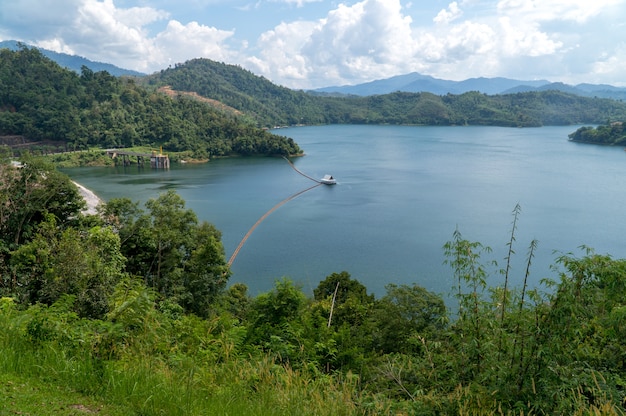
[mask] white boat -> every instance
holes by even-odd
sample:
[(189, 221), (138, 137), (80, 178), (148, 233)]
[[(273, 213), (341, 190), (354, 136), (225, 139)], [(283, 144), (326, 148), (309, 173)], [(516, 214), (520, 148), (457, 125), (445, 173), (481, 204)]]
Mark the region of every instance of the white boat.
[(323, 184), (329, 185), (333, 185), (337, 183), (334, 177), (330, 175), (326, 175), (319, 181)]

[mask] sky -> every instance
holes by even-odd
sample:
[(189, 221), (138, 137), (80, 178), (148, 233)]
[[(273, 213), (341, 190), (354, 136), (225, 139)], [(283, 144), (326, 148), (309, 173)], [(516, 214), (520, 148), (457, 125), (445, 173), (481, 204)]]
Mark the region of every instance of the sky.
[(414, 72), (438, 78), (457, 81), (475, 77), (504, 77), (522, 80), (545, 80), (570, 84), (587, 83), (626, 86), (626, 0), (460, 0), (456, 1), (422, 0), (111, 0), (0, 0), (0, 40), (13, 40), (146, 73), (152, 73), (195, 58), (205, 58), (240, 66), (277, 84), (296, 89), (308, 89), (340, 85), (352, 85)]

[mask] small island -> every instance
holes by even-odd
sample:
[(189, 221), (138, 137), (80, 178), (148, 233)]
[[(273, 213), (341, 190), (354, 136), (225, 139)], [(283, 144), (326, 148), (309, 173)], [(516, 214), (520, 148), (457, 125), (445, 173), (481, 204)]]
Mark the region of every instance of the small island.
[(577, 142), (608, 145), (626, 145), (626, 124), (621, 121), (614, 121), (606, 124), (597, 126), (596, 128), (587, 126), (580, 128), (568, 136), (571, 141)]

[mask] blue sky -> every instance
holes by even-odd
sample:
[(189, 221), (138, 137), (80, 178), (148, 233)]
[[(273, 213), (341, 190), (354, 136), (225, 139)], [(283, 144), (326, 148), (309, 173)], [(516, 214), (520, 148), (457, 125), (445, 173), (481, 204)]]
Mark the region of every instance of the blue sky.
[(626, 0), (461, 0), (455, 1), (421, 0), (105, 0), (17, 0), (0, 2), (0, 40), (17, 40), (46, 48), (149, 73), (198, 57), (239, 65), (280, 85), (304, 89), (335, 85), (355, 84), (415, 72), (444, 79), (461, 80), (473, 77), (506, 77), (524, 80), (543, 79), (568, 83), (604, 83), (626, 87)]

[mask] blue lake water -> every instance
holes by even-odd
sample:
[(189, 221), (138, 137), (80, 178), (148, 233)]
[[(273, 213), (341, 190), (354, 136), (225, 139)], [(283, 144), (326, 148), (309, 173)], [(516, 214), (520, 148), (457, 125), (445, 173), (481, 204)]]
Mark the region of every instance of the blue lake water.
[[(339, 126), (317, 126), (282, 129), (275, 132), (292, 138), (305, 150), (306, 156), (292, 160), (298, 169), (316, 179), (330, 173), (338, 179), (338, 185), (316, 187), (280, 207), (256, 228), (233, 263), (231, 282), (247, 283), (253, 295), (270, 289), (276, 279), (287, 275), (309, 292), (329, 274), (346, 270), (372, 292), (382, 296), (386, 283), (417, 284), (446, 296), (453, 282), (451, 269), (445, 265), (442, 247), (458, 227), (464, 238), (490, 246), (494, 251), (484, 258), (485, 263), (495, 259), (503, 268), (516, 203), (522, 206), (514, 247), (516, 253), (511, 274), (516, 285), (522, 282), (529, 242), (535, 238), (540, 241), (529, 279), (534, 286), (544, 277), (557, 277), (550, 267), (557, 255), (553, 251), (583, 253), (577, 248), (583, 244), (621, 259), (626, 252), (625, 224), (623, 213), (626, 202), (625, 182), (626, 154), (622, 148), (594, 146), (568, 142), (567, 137), (577, 126), (524, 129), (489, 127)], [(276, 203), (314, 184), (279, 158), (236, 158), (216, 160), (200, 165), (177, 165), (166, 171), (133, 167), (65, 169), (66, 173), (104, 199), (127, 197), (142, 202), (168, 189), (175, 189), (202, 220), (210, 221), (222, 231), (225, 250), (228, 259), (251, 226)], [(490, 284), (501, 284), (494, 268)]]

